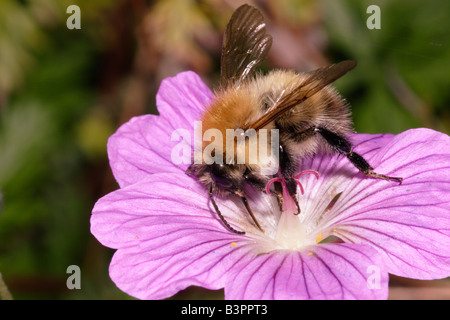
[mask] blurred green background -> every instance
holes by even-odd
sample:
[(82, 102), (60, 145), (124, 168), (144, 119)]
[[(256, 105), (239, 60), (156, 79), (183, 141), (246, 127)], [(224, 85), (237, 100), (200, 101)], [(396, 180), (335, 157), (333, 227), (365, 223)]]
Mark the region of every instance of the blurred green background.
[[(165, 1), (125, 0), (70, 1), (62, 0), (1, 0), (0, 5), (0, 188), (2, 203), (0, 218), (0, 272), (14, 299), (123, 299), (129, 297), (116, 288), (108, 277), (108, 267), (113, 251), (100, 245), (88, 230), (91, 210), (97, 198), (118, 188), (110, 171), (106, 151), (106, 139), (123, 123), (133, 116), (148, 113), (156, 113), (155, 94), (162, 79), (188, 69), (196, 71), (210, 87), (217, 83), (222, 32), (232, 13), (243, 1), (223, 0), (169, 0)], [(398, 133), (413, 127), (427, 127), (450, 133), (450, 0), (419, 1), (303, 0), (260, 1), (249, 2), (262, 9), (275, 42), (263, 68), (288, 68), (305, 71), (345, 59), (358, 60), (358, 67), (335, 84), (352, 105), (356, 131), (369, 133), (384, 132)], [(450, 290), (446, 282), (421, 282), (393, 277), (391, 298), (435, 298), (435, 288), (444, 288), (438, 297), (450, 298)], [(189, 288), (173, 298), (221, 299), (223, 292)], [(374, 3), (381, 8), (381, 30), (368, 30), (366, 8)], [(78, 265), (81, 269), (81, 290), (69, 290), (66, 285), (68, 265)], [(81, 29), (68, 30), (65, 22), (71, 14), (65, 10), (74, 3), (81, 8)]]

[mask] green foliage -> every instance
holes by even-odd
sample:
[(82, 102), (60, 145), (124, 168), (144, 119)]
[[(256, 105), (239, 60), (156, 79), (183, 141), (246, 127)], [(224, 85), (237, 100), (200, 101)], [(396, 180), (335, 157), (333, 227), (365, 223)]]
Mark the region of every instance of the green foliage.
[[(3, 209), (0, 215), (0, 270), (14, 292), (14, 298), (47, 298), (70, 297), (73, 293), (65, 288), (66, 268), (72, 264), (83, 265), (90, 239), (89, 232), (89, 217), (93, 199), (86, 191), (88, 180), (85, 172), (90, 164), (78, 132), (94, 102), (95, 89), (92, 85), (92, 72), (95, 68), (97, 47), (87, 33), (72, 34), (62, 25), (44, 29), (38, 29), (38, 22), (34, 21), (35, 32), (45, 39), (45, 45), (34, 44), (32, 53), (24, 43), (21, 47), (35, 63), (23, 66), (25, 70), (7, 69), (12, 75), (10, 82), (19, 87), (8, 96), (8, 103), (2, 106), (0, 124), (0, 189), (2, 193)], [(112, 125), (97, 125), (89, 125), (103, 145), (99, 151), (98, 142), (94, 153), (104, 161), (106, 139), (112, 132)], [(29, 17), (32, 13), (25, 7), (17, 8), (20, 17)], [(107, 276), (106, 261), (103, 278), (107, 286), (112, 285)], [(17, 33), (28, 37), (31, 31), (18, 29)], [(22, 55), (18, 54), (18, 63), (22, 63)], [(22, 79), (21, 83), (16, 82), (17, 75)], [(83, 278), (89, 279), (88, 271)]]
[[(356, 82), (351, 89), (357, 98), (352, 103), (354, 110), (354, 119), (357, 130), (363, 132), (389, 132), (396, 133), (418, 126), (432, 127), (448, 133), (450, 128), (440, 119), (444, 112), (448, 118), (449, 110), (450, 94), (447, 89), (450, 85), (448, 73), (450, 69), (450, 40), (448, 32), (450, 25), (449, 19), (450, 5), (449, 1), (430, 1), (426, 3), (422, 1), (357, 1), (325, 0), (327, 11), (326, 22), (330, 36), (331, 47), (342, 56), (357, 60), (359, 65), (350, 77)], [(381, 29), (369, 30), (366, 26), (366, 21), (369, 16), (365, 9), (372, 4), (379, 5), (381, 12)], [(364, 91), (362, 95), (357, 91)]]

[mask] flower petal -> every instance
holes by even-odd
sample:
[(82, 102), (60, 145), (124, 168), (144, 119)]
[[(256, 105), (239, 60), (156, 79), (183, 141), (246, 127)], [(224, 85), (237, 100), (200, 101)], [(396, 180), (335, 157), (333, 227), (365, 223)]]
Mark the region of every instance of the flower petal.
[[(108, 142), (108, 153), (110, 161), (110, 165), (116, 180), (122, 188), (123, 187), (135, 183), (157, 172), (178, 172), (183, 169), (174, 165), (171, 161), (171, 153), (173, 142), (170, 142), (171, 131), (168, 121), (158, 116), (151, 115), (147, 115), (133, 118), (119, 128), (115, 134), (111, 136)], [(160, 137), (155, 140), (155, 136)]]
[[(380, 181), (372, 178), (365, 177), (345, 156), (337, 154), (319, 154), (312, 158), (302, 160), (300, 171), (309, 170), (314, 170), (318, 172), (320, 176), (318, 180), (314, 175), (305, 175), (300, 178), (306, 192), (299, 197), (300, 206), (306, 223), (311, 222), (315, 226), (318, 220), (322, 226), (318, 226), (319, 228), (326, 229), (331, 227), (342, 212), (342, 210), (334, 210), (338, 207), (342, 204), (342, 198), (347, 194), (352, 194), (356, 184), (361, 182), (372, 183)], [(391, 134), (353, 134), (350, 139), (352, 142), (353, 150), (361, 155), (373, 166), (372, 158), (395, 137)], [(329, 210), (328, 207), (333, 198), (341, 193), (341, 195), (333, 210)]]
[(165, 79), (161, 84), (156, 99), (157, 108), (161, 116), (168, 120), (174, 130), (179, 128), (188, 129), (192, 129), (195, 121), (200, 120), (202, 113), (211, 102), (213, 98), (213, 94), (196, 73), (188, 71), (177, 74), (175, 77)]
[(377, 252), (368, 245), (342, 244), (322, 244), (317, 246), (311, 247), (311, 251), (276, 251), (256, 257), (245, 257), (249, 260), (241, 263), (241, 270), (238, 271), (231, 284), (225, 288), (225, 298), (230, 299), (377, 299), (386, 299), (388, 292), (388, 273), (384, 271)]
[[(99, 200), (94, 207), (91, 219), (91, 233), (105, 246), (120, 249), (115, 253), (110, 269), (111, 278), (121, 290), (135, 297), (146, 299), (155, 299), (166, 298), (190, 285), (196, 285), (212, 289), (222, 288), (226, 283), (226, 276), (236, 262), (252, 248), (253, 241), (246, 236), (232, 233), (225, 228), (212, 210), (207, 205), (206, 190), (186, 174), (166, 174), (154, 174), (145, 180), (109, 194)], [(219, 199), (218, 203), (222, 212), (233, 226), (237, 220), (239, 227), (245, 224), (246, 216), (238, 216), (243, 213), (232, 201)]]
[(433, 279), (447, 277), (450, 273), (450, 203), (449, 199), (450, 189), (450, 139), (447, 135), (427, 129), (413, 129), (397, 135), (370, 160), (378, 172), (405, 178), (401, 186), (394, 182), (369, 179), (360, 179), (356, 177), (349, 183), (335, 207), (333, 222), (339, 236), (350, 242), (370, 244), (381, 252), (389, 272), (401, 276), (422, 279)]
[[(113, 248), (126, 247), (140, 243), (151, 235), (158, 236), (177, 230), (185, 230), (189, 233), (193, 230), (204, 233), (213, 232), (227, 235), (231, 233), (224, 227), (209, 203), (207, 199), (207, 190), (193, 179), (183, 174), (168, 174), (155, 174), (140, 182), (115, 191), (98, 200), (93, 209), (91, 219), (91, 230), (94, 236), (106, 246)], [(217, 202), (223, 214), (229, 223), (237, 228), (246, 225), (248, 218), (233, 201), (217, 198)]]
[[(202, 234), (191, 230), (191, 234), (185, 234), (181, 237), (172, 237), (171, 241), (167, 242), (152, 250), (145, 249), (138, 246), (120, 249), (114, 255), (110, 267), (110, 277), (121, 290), (135, 297), (142, 299), (162, 299), (170, 297), (179, 291), (193, 285), (215, 290), (223, 288), (228, 282), (229, 273), (235, 263), (240, 260), (245, 252), (234, 247), (230, 239), (222, 238), (206, 237)], [(157, 238), (152, 241), (159, 241)]]
[[(147, 115), (136, 117), (121, 126), (110, 138), (108, 142), (108, 151), (110, 163), (114, 176), (121, 187), (135, 183), (154, 173), (161, 172), (174, 172), (185, 171), (188, 166), (188, 161), (175, 165), (171, 158), (175, 146), (180, 145), (186, 146), (187, 159), (191, 161), (191, 146), (193, 142), (193, 129), (194, 121), (199, 120), (202, 111), (212, 98), (212, 93), (194, 72), (183, 72), (172, 78), (165, 79), (161, 84), (157, 97), (157, 103), (161, 116)], [(183, 130), (188, 137), (178, 136), (172, 142), (172, 135), (175, 130)]]
[(356, 134), (353, 134), (350, 138), (353, 146), (353, 150), (364, 156), (366, 160), (370, 160), (375, 154), (395, 137), (395, 135), (386, 133), (382, 134), (367, 134), (360, 133)]

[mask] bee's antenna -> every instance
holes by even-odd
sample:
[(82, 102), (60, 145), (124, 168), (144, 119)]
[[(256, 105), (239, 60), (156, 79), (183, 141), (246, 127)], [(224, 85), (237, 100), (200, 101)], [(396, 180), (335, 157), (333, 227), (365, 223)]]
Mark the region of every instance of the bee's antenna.
[(238, 234), (245, 234), (245, 232), (241, 231), (239, 231), (230, 226), (230, 224), (229, 224), (221, 213), (213, 197), (213, 192), (212, 194), (213, 188), (213, 184), (211, 184), (209, 192), (209, 196), (215, 210), (217, 214), (225, 226), (232, 232)]

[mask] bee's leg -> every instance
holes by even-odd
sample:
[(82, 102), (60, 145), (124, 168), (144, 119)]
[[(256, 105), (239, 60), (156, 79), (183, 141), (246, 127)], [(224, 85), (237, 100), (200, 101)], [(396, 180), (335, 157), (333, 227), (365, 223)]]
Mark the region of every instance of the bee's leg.
[[(280, 210), (281, 211), (282, 210), (283, 200), (283, 193), (282, 184), (280, 183), (275, 183), (271, 193), (271, 191), (267, 189), (267, 187), (268, 183), (272, 180), (257, 174), (251, 173), (245, 176), (245, 178), (247, 183), (255, 189), (261, 191), (265, 192), (268, 194), (275, 192)], [(269, 184), (269, 189), (270, 189), (270, 185)]]
[[(270, 180), (268, 177), (257, 173), (248, 171), (244, 174), (244, 178), (245, 178), (247, 183), (252, 187), (257, 190), (268, 193), (272, 193), (271, 192), (267, 192), (266, 187)], [(283, 202), (282, 189), (282, 185), (279, 183), (275, 183), (273, 191), (275, 192), (280, 209), (281, 210)]]
[(278, 204), (280, 209), (280, 211), (282, 211), (283, 203), (283, 195), (282, 184), (278, 183), (274, 185), (276, 195)]
[[(298, 201), (297, 192), (297, 184), (300, 188), (303, 195), (303, 188), (301, 184), (298, 179), (302, 174), (309, 173), (314, 173), (318, 179), (318, 173), (310, 170), (298, 173), (298, 161), (286, 150), (284, 145), (280, 142), (279, 158), (280, 174), (284, 180), (285, 186), (289, 195), (294, 201), (297, 208), (297, 213), (298, 215), (301, 211)], [(298, 143), (307, 139), (317, 134), (314, 127), (310, 127), (305, 130), (300, 131), (294, 126), (288, 128), (286, 137), (284, 138), (294, 141)], [(280, 206), (284, 205), (283, 204), (283, 197), (279, 194), (277, 195), (281, 197)], [(279, 190), (282, 190), (280, 184), (276, 184), (276, 186), (280, 187)], [(277, 126), (280, 127), (279, 123)]]
[(247, 211), (250, 215), (252, 219), (256, 225), (263, 233), (265, 232), (263, 228), (261, 227), (253, 213), (253, 212), (250, 207), (247, 198), (245, 196), (241, 196), (241, 199)]
[(401, 184), (404, 178), (396, 177), (391, 177), (386, 175), (380, 174), (373, 172), (373, 169), (363, 157), (357, 153), (352, 151), (352, 147), (351, 143), (344, 138), (324, 128), (319, 127), (314, 130), (321, 135), (330, 145), (334, 149), (339, 153), (345, 155), (356, 168), (363, 173), (368, 176), (380, 179), (395, 181), (399, 182)]
[(290, 196), (294, 202), (296, 207), (296, 211), (295, 215), (297, 215), (301, 213), (301, 211), (300, 206), (298, 202), (297, 191), (297, 184), (296, 180), (292, 177), (286, 178), (285, 176), (285, 180), (288, 192)]
[(213, 185), (211, 184), (209, 192), (209, 196), (215, 210), (217, 214), (225, 226), (232, 232), (238, 234), (245, 234), (245, 232), (241, 231), (239, 231), (230, 226), (230, 225), (220, 211), (214, 199), (213, 194)]

